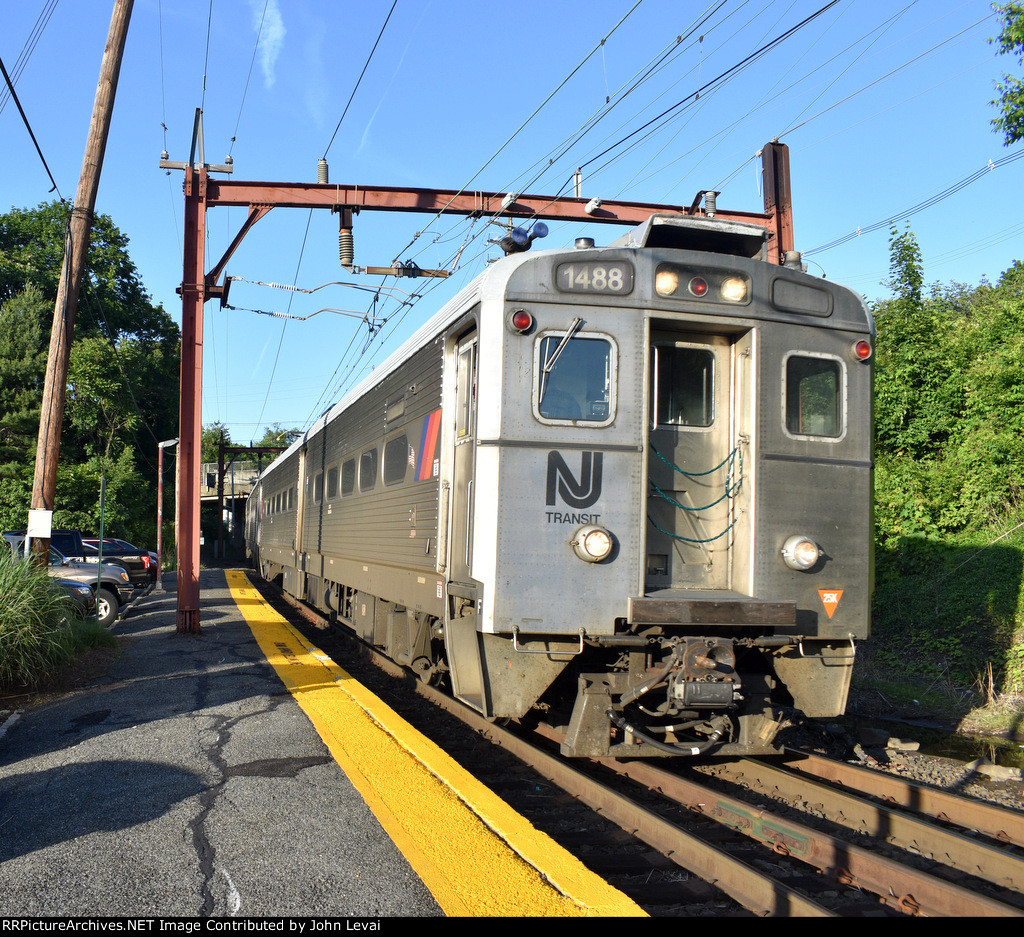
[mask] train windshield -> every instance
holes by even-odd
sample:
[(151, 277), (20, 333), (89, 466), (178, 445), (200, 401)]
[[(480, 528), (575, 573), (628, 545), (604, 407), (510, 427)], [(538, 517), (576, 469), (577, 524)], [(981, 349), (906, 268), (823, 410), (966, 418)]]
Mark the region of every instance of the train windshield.
[(542, 419), (554, 421), (584, 421), (604, 424), (610, 422), (613, 416), (613, 385), (614, 353), (612, 343), (605, 338), (583, 337), (571, 332), (543, 336), (536, 345), (535, 368), (536, 377), (535, 390), (536, 412)]

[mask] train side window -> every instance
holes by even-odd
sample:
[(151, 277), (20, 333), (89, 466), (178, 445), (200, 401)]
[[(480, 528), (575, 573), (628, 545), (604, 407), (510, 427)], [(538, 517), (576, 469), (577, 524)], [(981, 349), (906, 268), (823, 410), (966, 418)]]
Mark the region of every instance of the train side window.
[(326, 496), (328, 500), (336, 498), (338, 494), (338, 470), (337, 466), (332, 466), (327, 473), (327, 483)]
[(541, 420), (555, 422), (587, 422), (606, 425), (613, 421), (615, 406), (615, 348), (609, 339), (563, 333), (542, 335), (535, 346), (534, 412)]
[(843, 373), (840, 360), (818, 356), (792, 355), (785, 362), (785, 411), (786, 429), (791, 435), (836, 438), (843, 434)]
[(324, 486), (324, 476), (322, 472), (316, 474), (314, 481), (314, 495), (313, 499), (315, 504), (320, 504), (323, 498)]
[(384, 450), (383, 479), (385, 485), (393, 485), (404, 481), (409, 463), (409, 447), (406, 435), (404, 434), (392, 439), (386, 443)]
[(459, 389), (456, 417), (456, 439), (462, 439), (473, 434), (474, 427), (475, 402), (476, 394), (476, 343), (472, 342), (462, 347), (458, 353), (456, 382)]
[(359, 473), (359, 487), (361, 491), (367, 491), (372, 490), (375, 485), (377, 475), (378, 457), (377, 449), (373, 448), (362, 453), (360, 458)]
[(353, 458), (345, 461), (342, 466), (341, 473), (341, 493), (343, 497), (350, 495), (354, 491), (356, 476), (356, 466), (355, 459)]
[(655, 385), (652, 399), (655, 409), (652, 423), (656, 426), (683, 426), (710, 427), (714, 420), (714, 353), (710, 348), (702, 347), (667, 345), (656, 345), (654, 351), (656, 360), (653, 370)]

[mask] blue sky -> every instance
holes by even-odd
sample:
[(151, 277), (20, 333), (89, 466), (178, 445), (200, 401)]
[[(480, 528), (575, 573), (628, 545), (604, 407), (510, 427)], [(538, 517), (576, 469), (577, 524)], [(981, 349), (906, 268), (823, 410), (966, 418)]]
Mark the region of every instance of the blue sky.
[[(331, 182), (554, 194), (583, 165), (585, 196), (687, 205), (700, 189), (719, 189), (721, 208), (760, 211), (757, 150), (779, 135), (790, 147), (796, 248), (807, 253), (809, 272), (847, 284), (873, 300), (887, 295), (889, 221), (911, 225), (920, 241), (928, 283), (993, 281), (1024, 252), (1024, 164), (991, 128), (995, 83), (1003, 72), (1021, 73), (1014, 59), (996, 56), (997, 18), (982, 0), (841, 0), (723, 82), (704, 86), (827, 5), (827, 0), (594, 0), (586, 5), (553, 0), (486, 5), (468, 0), (135, 0), (97, 205), (130, 237), (129, 251), (150, 294), (180, 323), (182, 173), (159, 170), (160, 151), (187, 160), (195, 109), (203, 107), (206, 161), (220, 164), (231, 154), (235, 180), (316, 181), (317, 159), (327, 154)], [(368, 293), (339, 285), (303, 294), (235, 281), (228, 310), (205, 306), (203, 422), (225, 422), (235, 443), (247, 443), (271, 423), (305, 428), (499, 252), (486, 239), (502, 235), (499, 228), (458, 218), (363, 212), (355, 222), (356, 265), (382, 266), (410, 258), (423, 267), (450, 267), (461, 247), (458, 266), (449, 281), (385, 280), (384, 284), (424, 294), (409, 306), (382, 299), (375, 311), (388, 320), (374, 337), (357, 317), (315, 312), (324, 307), (369, 312)], [(62, 196), (70, 201), (75, 193), (113, 0), (25, 0), (5, 4), (0, 53)], [(338, 280), (376, 287), (381, 278), (349, 275), (338, 265), (336, 216), (278, 208), (257, 224), (228, 266), (231, 277), (311, 288)], [(12, 100), (0, 112), (0, 209), (34, 206), (56, 194)], [(213, 209), (208, 215), (207, 268), (218, 258), (246, 216), (243, 209)], [(584, 233), (606, 243), (617, 229), (553, 223), (544, 247), (561, 247)], [(680, 101), (685, 103), (628, 142), (602, 152)], [(574, 134), (600, 115), (592, 129), (570, 146)], [(909, 211), (952, 190), (928, 208)]]

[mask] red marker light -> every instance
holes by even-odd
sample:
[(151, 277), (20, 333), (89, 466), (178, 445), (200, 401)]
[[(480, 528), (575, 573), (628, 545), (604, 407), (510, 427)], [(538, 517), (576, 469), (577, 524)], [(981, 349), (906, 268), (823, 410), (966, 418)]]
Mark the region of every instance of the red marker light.
[(528, 332), (533, 327), (534, 321), (533, 317), (527, 310), (519, 309), (513, 312), (508, 321), (511, 329), (521, 334)]
[(871, 357), (872, 351), (871, 345), (868, 341), (862, 340), (856, 343), (854, 347), (854, 356), (860, 360), (865, 361)]
[(708, 282), (703, 278), (698, 276), (691, 279), (688, 285), (688, 288), (691, 294), (698, 297), (703, 297), (708, 291)]

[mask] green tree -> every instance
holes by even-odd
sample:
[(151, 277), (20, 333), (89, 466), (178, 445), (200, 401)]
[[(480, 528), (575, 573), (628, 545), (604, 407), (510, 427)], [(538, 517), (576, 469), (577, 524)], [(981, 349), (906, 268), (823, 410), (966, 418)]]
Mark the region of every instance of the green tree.
[[(156, 441), (176, 435), (180, 338), (178, 327), (161, 307), (152, 303), (127, 252), (128, 241), (109, 217), (95, 215), (77, 314), (68, 377), (68, 395), (62, 432), (54, 522), (94, 531), (99, 527), (99, 476), (107, 480), (107, 530), (136, 542), (155, 539)], [(43, 380), (68, 216), (67, 206), (55, 201), (32, 209), (14, 209), (0, 216), (0, 470), (0, 520), (5, 528), (24, 526), (28, 509)]]
[(39, 427), (40, 405), (47, 353), (43, 340), (45, 333), (44, 322), (53, 311), (36, 286), (29, 286), (0, 304), (0, 477), (10, 478), (22, 475), (26, 452), (34, 452)]
[(252, 443), (253, 447), (281, 447), (286, 448), (303, 435), (303, 431), (297, 428), (284, 428), (279, 422), (265, 428), (263, 435), (259, 440)]
[(962, 403), (962, 376), (955, 361), (950, 360), (945, 340), (956, 319), (955, 311), (944, 304), (925, 300), (923, 289), (923, 268), (920, 249), (910, 227), (900, 233), (893, 225), (890, 241), (890, 278), (887, 284), (894, 294), (892, 299), (876, 304), (873, 310), (877, 326), (875, 391), (876, 411), (876, 443), (880, 452), (889, 455), (905, 454), (913, 458), (925, 458), (942, 450)]
[(233, 445), (229, 431), (223, 422), (217, 421), (203, 426), (201, 434), (201, 460), (202, 464), (217, 463), (219, 456), (219, 448), (222, 441), (225, 446)]
[[(1024, 83), (1018, 78), (1005, 73), (1001, 81), (995, 85), (999, 97), (991, 102), (1000, 110), (1000, 116), (992, 122), (994, 129), (1004, 136), (1004, 144), (1008, 146), (1024, 138)], [(989, 42), (998, 43), (1000, 55), (1011, 55), (1015, 57), (1018, 65), (1024, 65), (1024, 4), (1012, 2), (993, 6), (993, 10), (1000, 18), (1002, 27), (999, 36)]]
[(876, 584), (872, 645), (874, 657), (897, 667), (902, 678), (917, 676), (932, 685), (942, 678), (967, 686), (990, 663), (1001, 686), (1011, 692), (1024, 684), (1024, 612), (1019, 606), (1024, 538), (1024, 368), (1024, 264), (1016, 263), (994, 284), (933, 286), (925, 290), (921, 255), (911, 231), (894, 231), (891, 242), (891, 298), (875, 304), (877, 339), (875, 411), (877, 431), (875, 482)]
[[(110, 216), (97, 213), (93, 219), (84, 276), (77, 309), (75, 335), (99, 331), (115, 342), (128, 335), (152, 341), (172, 334), (179, 338), (177, 327), (161, 307), (152, 304), (128, 252), (129, 239), (116, 226)], [(65, 204), (55, 201), (42, 204), (33, 209), (13, 209), (0, 217), (0, 302), (31, 285), (38, 287), (43, 296), (55, 301), (63, 261), (69, 210)]]

